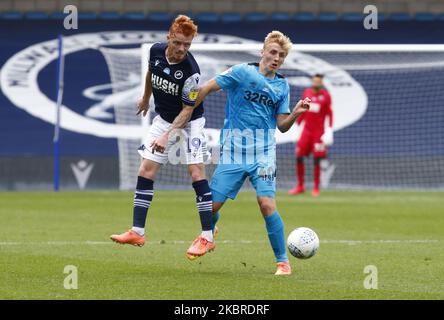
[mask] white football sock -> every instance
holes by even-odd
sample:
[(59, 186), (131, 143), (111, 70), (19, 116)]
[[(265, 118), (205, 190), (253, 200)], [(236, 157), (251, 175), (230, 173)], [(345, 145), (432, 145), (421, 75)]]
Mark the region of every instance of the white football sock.
[(135, 228), (133, 225), (132, 230), (138, 234), (138, 235), (143, 236), (145, 231), (144, 232), (144, 228), (136, 227)]
[(212, 230), (207, 230), (209, 231), (202, 231), (201, 235), (203, 235), (201, 236), (210, 242), (214, 242), (213, 238), (213, 234)]

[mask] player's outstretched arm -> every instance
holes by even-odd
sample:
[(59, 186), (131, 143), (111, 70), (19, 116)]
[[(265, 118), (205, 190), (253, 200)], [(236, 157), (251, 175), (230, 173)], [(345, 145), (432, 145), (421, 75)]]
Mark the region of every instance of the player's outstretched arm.
[(199, 90), (198, 96), (195, 105), (198, 106), (202, 102), (209, 93), (221, 90), (221, 88), (214, 79), (210, 79), (212, 80), (207, 81)]
[(187, 124), (191, 117), (195, 107), (199, 105), (210, 92), (217, 91), (221, 89), (220, 87), (214, 79), (213, 79), (206, 82), (199, 90), (194, 106), (189, 106), (185, 105), (179, 115), (175, 119), (172, 124), (169, 130), (153, 141), (150, 146), (153, 153), (156, 151), (163, 153), (166, 147), (168, 140), (169, 134), (175, 130), (182, 128)]
[(142, 116), (146, 116), (147, 113), (149, 109), (149, 101), (152, 94), (151, 73), (152, 72), (148, 70), (147, 75), (146, 73), (145, 84), (144, 93), (142, 97), (139, 101), (137, 106), (138, 108), (137, 116), (138, 115), (142, 112)]
[(279, 114), (277, 117), (277, 125), (279, 130), (283, 133), (289, 130), (294, 123), (300, 115), (309, 110), (311, 100), (308, 98), (303, 99), (305, 100), (299, 100), (297, 104), (295, 106), (290, 114)]

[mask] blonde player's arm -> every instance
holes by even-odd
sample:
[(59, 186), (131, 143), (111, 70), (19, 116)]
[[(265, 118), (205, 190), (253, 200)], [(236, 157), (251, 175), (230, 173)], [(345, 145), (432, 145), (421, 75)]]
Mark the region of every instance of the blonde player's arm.
[(187, 124), (190, 119), (195, 108), (200, 105), (200, 104), (209, 93), (220, 90), (220, 87), (214, 79), (208, 81), (199, 89), (197, 97), (193, 106), (184, 105), (182, 110), (177, 117), (176, 117), (168, 131), (163, 134), (158, 138), (154, 140), (150, 146), (152, 148), (152, 152), (157, 151), (163, 153), (166, 147), (169, 135), (173, 131), (182, 128)]
[(305, 100), (299, 100), (297, 104), (295, 106), (290, 114), (279, 114), (277, 117), (277, 126), (279, 130), (283, 133), (289, 130), (299, 116), (309, 110), (311, 100), (308, 98), (303, 99)]
[(158, 152), (162, 153), (165, 151), (168, 141), (169, 135), (178, 129), (184, 128), (189, 121), (196, 106), (183, 105), (182, 111), (177, 115), (169, 129), (164, 133), (160, 136), (152, 141), (150, 148), (152, 148), (152, 152), (158, 151)]
[(181, 112), (176, 116), (168, 130), (163, 133), (162, 135), (157, 138), (151, 143), (150, 148), (152, 148), (152, 152), (157, 151), (161, 153), (165, 151), (168, 141), (170, 134), (174, 134), (176, 130), (184, 128), (190, 120), (195, 109), (198, 106), (197, 101), (199, 89), (198, 86), (198, 78), (201, 76), (197, 73), (195, 73), (186, 80), (184, 86), (182, 94), (182, 100), (183, 104)]
[(205, 98), (209, 93), (221, 90), (221, 88), (214, 79), (212, 79), (208, 81), (199, 89), (197, 100), (195, 105), (198, 106)]

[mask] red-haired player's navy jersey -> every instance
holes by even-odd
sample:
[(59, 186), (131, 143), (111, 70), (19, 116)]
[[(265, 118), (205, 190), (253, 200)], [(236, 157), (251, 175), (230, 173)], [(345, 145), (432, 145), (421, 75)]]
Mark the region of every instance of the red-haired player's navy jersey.
[[(183, 105), (194, 106), (198, 92), (198, 84), (200, 77), (200, 69), (192, 54), (188, 52), (186, 57), (181, 63), (172, 64), (167, 60), (165, 51), (167, 47), (167, 43), (156, 43), (150, 48), (149, 67), (151, 74), (151, 81), (155, 107), (155, 111), (166, 121), (172, 123), (182, 109)], [(193, 113), (190, 120), (194, 120), (203, 116), (203, 102), (193, 111)]]

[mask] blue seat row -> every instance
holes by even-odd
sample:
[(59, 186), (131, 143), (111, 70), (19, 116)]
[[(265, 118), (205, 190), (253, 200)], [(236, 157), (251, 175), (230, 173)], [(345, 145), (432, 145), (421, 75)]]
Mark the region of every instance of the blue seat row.
[[(207, 13), (199, 13), (195, 14), (189, 13), (185, 13), (198, 22), (236, 22), (245, 21), (249, 22), (268, 21), (362, 21), (365, 15), (357, 12), (345, 13), (341, 15), (333, 12), (324, 12), (317, 15), (307, 12), (303, 12), (292, 14), (282, 12), (278, 12), (270, 14), (260, 13), (250, 13), (243, 15), (236, 13), (228, 13), (218, 14), (209, 12)], [(135, 20), (170, 21), (174, 18), (175, 14), (164, 12), (156, 12), (145, 14), (141, 12), (130, 12), (122, 14), (115, 12), (103, 12), (98, 14), (93, 12), (79, 12), (79, 19), (86, 20), (116, 20), (120, 19)], [(34, 20), (57, 19), (62, 19), (66, 16), (61, 12), (57, 12), (50, 14), (42, 12), (33, 12), (23, 13), (16, 11), (0, 12), (0, 19), (13, 20), (27, 19)], [(379, 19), (389, 21), (444, 21), (444, 13), (434, 15), (430, 13), (418, 13), (414, 15), (410, 15), (405, 13), (394, 13), (387, 15), (379, 14)]]

